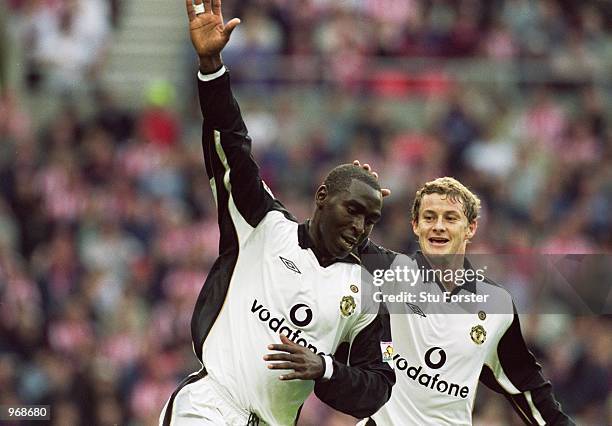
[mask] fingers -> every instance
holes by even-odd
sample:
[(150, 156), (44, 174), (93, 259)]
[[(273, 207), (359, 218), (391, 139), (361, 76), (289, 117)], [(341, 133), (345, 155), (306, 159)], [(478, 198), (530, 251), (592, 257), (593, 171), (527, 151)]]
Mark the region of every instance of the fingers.
[(212, 0), (212, 13), (216, 15), (221, 15), (221, 0)]
[(292, 354), (286, 353), (278, 353), (274, 354), (267, 354), (262, 358), (266, 361), (295, 361), (296, 357)]
[(353, 163), (354, 166), (360, 167), (369, 172), (370, 172), (377, 177), (378, 177), (378, 174), (376, 172), (372, 172), (371, 165), (370, 167), (369, 163), (364, 163), (362, 166), (359, 160), (354, 160)]
[(305, 379), (306, 377), (301, 373), (294, 372), (288, 374), (279, 376), (279, 379), (283, 381), (293, 380), (300, 379)]
[[(294, 361), (297, 360), (296, 356), (291, 353), (276, 353), (274, 354), (267, 354), (262, 358), (266, 361), (278, 361), (276, 362), (267, 364), (267, 368), (273, 370), (294, 370), (294, 373), (289, 373), (285, 375), (278, 376), (280, 380), (292, 380), (299, 377), (293, 377), (295, 372), (304, 368), (303, 364)], [(294, 349), (288, 345), (269, 345), (267, 348), (279, 350), (279, 348), (285, 347), (285, 349)]]
[(192, 0), (186, 0), (186, 8), (189, 21), (191, 21), (194, 19), (195, 19), (196, 14), (194, 8)]
[(297, 348), (295, 344), (294, 345), (284, 344), (270, 344), (272, 345), (268, 345), (268, 349), (281, 352), (285, 352), (288, 353), (293, 354), (297, 352), (301, 346), (297, 345)]
[(364, 163), (362, 166), (359, 160), (354, 160), (353, 163), (353, 165), (360, 167), (361, 167), (365, 170), (369, 172), (370, 170), (371, 172), (371, 167), (368, 163)]
[(268, 349), (273, 350), (290, 353), (295, 353), (299, 351), (303, 347), (290, 340), (285, 334), (281, 333), (279, 334), (282, 344), (272, 344), (268, 345)]
[[(211, 0), (204, 0), (204, 13), (211, 13), (212, 11), (212, 9)], [(197, 4), (197, 1), (196, 2)]]
[(280, 339), (282, 343), (290, 345), (295, 345), (295, 343), (288, 338), (289, 337), (284, 334), (280, 333)]
[(205, 7), (201, 0), (193, 0), (192, 7), (192, 8), (194, 12), (194, 16), (197, 17), (197, 15), (205, 13)]
[(303, 346), (293, 342), (285, 335), (281, 333), (280, 336), (281, 344), (271, 344), (266, 347), (270, 350), (278, 351), (278, 353), (267, 354), (263, 356), (264, 361), (268, 361), (267, 368), (271, 370), (294, 370), (280, 376), (279, 379), (283, 381), (288, 380), (307, 380), (314, 379), (321, 376), (324, 369), (323, 360), (317, 355)]
[[(379, 176), (377, 172), (373, 171), (372, 172), (371, 166), (367, 163), (366, 163), (362, 165), (361, 164), (359, 160), (353, 160), (353, 165), (360, 167), (369, 172), (370, 172), (375, 179), (378, 180)], [(381, 189), (382, 195), (383, 197), (387, 197), (391, 194), (391, 190), (386, 188), (382, 188), (384, 189)]]
[(272, 370), (276, 369), (277, 370), (292, 370), (296, 371), (300, 366), (301, 365), (291, 362), (283, 362), (281, 363), (275, 363), (269, 364), (268, 363), (267, 368)]
[(233, 18), (226, 24), (223, 31), (226, 35), (228, 37), (230, 36), (233, 31), (241, 22), (242, 21), (238, 18)]

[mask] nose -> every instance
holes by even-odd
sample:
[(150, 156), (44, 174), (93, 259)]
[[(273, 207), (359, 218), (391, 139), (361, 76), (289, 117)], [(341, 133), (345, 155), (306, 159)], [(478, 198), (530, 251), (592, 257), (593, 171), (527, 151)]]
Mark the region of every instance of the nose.
[(353, 229), (356, 235), (354, 236), (359, 237), (365, 232), (365, 217), (362, 215), (357, 215), (353, 217)]
[(435, 222), (434, 225), (433, 230), (439, 232), (445, 231), (443, 219), (440, 215)]

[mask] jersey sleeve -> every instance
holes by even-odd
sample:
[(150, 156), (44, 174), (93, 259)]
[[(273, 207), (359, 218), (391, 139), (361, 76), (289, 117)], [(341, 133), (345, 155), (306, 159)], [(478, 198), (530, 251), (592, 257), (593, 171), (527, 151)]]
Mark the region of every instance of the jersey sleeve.
[(528, 350), (522, 335), (518, 315), (515, 307), (512, 322), (498, 343), (497, 348), (486, 362), (480, 376), (480, 381), (493, 390), (504, 395), (509, 401), (516, 412), (527, 425), (572, 425), (576, 424), (561, 410), (560, 403), (555, 400), (550, 382), (544, 379), (541, 373), (541, 368), (532, 353)]
[[(205, 82), (198, 78), (198, 88), (201, 111), (203, 116), (202, 141), (206, 169), (218, 210), (221, 239), (220, 243), (221, 251), (236, 237), (241, 244), (271, 209), (282, 209), (260, 176), (259, 169), (251, 154), (251, 141), (238, 104), (231, 91), (229, 71), (226, 71), (223, 75), (213, 80)], [(233, 230), (238, 235), (232, 236)]]

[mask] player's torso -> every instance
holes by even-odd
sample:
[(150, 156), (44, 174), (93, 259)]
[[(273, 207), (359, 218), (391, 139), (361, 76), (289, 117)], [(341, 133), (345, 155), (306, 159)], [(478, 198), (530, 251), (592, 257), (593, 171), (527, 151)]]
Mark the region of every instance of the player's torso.
[(402, 425), (406, 424), (433, 425), (446, 424), (450, 425), (471, 424), (471, 414), (481, 369), (491, 351), (495, 351), (498, 342), (509, 323), (509, 315), (489, 312), (476, 306), (472, 306), (469, 313), (450, 304), (437, 304), (433, 306), (421, 306), (421, 313), (391, 314), (390, 321), (394, 345), (393, 363), (397, 379), (390, 400), (374, 417), (378, 425)]
[[(347, 334), (358, 314), (360, 303), (360, 266), (348, 263), (338, 263), (322, 268), (311, 250), (299, 247), (297, 232), (298, 224), (275, 216), (280, 213), (271, 212), (265, 220), (272, 222), (259, 227), (241, 248), (224, 305), (204, 344), (203, 359), (208, 372), (229, 391), (238, 404), (247, 409), (263, 410), (267, 406), (277, 407), (274, 413), (259, 413), (265, 418), (277, 418), (280, 423), (290, 423), (295, 412), (314, 387), (312, 381), (281, 382), (278, 378), (280, 370), (267, 370), (263, 357), (268, 351), (267, 344), (280, 342), (279, 333), (287, 334), (291, 340), (318, 353), (333, 353), (341, 341), (347, 340)], [(245, 407), (248, 401), (260, 401), (259, 407)]]

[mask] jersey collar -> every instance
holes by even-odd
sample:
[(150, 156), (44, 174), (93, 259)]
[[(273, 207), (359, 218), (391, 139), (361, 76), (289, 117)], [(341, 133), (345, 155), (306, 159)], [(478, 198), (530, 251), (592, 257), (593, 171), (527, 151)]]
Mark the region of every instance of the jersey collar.
[(314, 245), (310, 237), (308, 232), (310, 224), (310, 220), (307, 220), (303, 223), (298, 225), (298, 243), (302, 249), (311, 249), (320, 265), (323, 267), (327, 267), (337, 262), (357, 264), (361, 263), (359, 258), (355, 252), (357, 248), (354, 248), (353, 251), (343, 258), (336, 258), (330, 261), (323, 261), (320, 253)]

